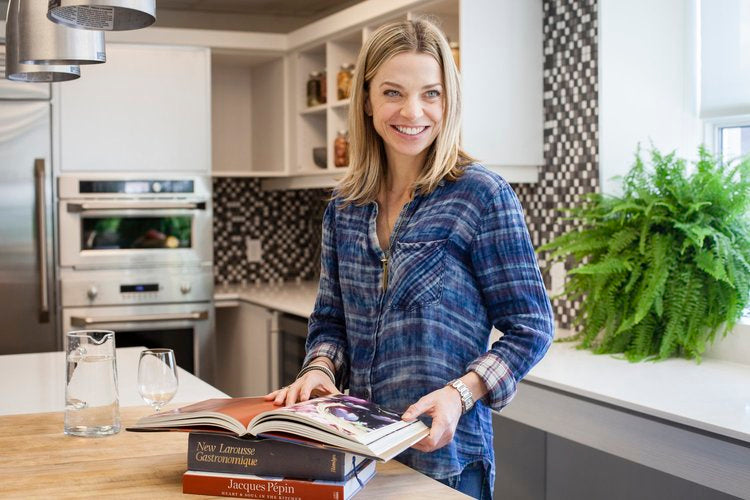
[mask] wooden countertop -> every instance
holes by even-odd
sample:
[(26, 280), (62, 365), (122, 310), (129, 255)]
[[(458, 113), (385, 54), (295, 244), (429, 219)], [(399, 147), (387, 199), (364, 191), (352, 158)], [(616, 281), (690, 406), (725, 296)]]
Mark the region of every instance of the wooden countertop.
[[(178, 432), (136, 433), (122, 431), (117, 435), (101, 438), (82, 438), (63, 435), (63, 412), (33, 414), (0, 416), (0, 480), (3, 498), (12, 497), (77, 498), (88, 497), (137, 499), (198, 498), (197, 495), (182, 495), (181, 476), (186, 469), (187, 433)], [(443, 499), (468, 497), (395, 461), (378, 465), (377, 474), (355, 498), (359, 500), (376, 499)], [(149, 408), (143, 406), (121, 408), (122, 427), (131, 425), (140, 417), (150, 412)]]

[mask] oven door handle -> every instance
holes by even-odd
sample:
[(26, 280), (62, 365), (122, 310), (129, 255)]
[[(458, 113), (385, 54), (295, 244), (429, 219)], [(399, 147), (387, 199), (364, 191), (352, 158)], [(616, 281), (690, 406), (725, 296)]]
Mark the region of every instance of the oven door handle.
[(208, 311), (196, 311), (185, 313), (161, 314), (137, 315), (111, 316), (99, 316), (95, 317), (75, 316), (71, 317), (71, 325), (77, 327), (85, 327), (97, 324), (132, 323), (159, 322), (177, 321), (188, 320), (192, 321), (207, 320), (209, 316)]
[(161, 210), (186, 209), (191, 209), (206, 210), (206, 202), (153, 202), (143, 201), (121, 202), (93, 202), (67, 202), (67, 211), (70, 213), (77, 213), (89, 211), (116, 210), (130, 210), (134, 209)]

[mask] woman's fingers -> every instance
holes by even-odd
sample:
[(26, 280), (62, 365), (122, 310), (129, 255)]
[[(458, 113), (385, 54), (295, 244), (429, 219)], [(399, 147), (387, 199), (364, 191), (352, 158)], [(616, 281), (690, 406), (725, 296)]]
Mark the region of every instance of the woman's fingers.
[(277, 391), (275, 391), (276, 393), (274, 400), (274, 404), (279, 405), (283, 405), (286, 398), (287, 390), (288, 392), (288, 387), (284, 386), (286, 387), (283, 387)]
[(264, 396), (264, 400), (269, 401), (275, 399), (276, 395), (280, 392), (281, 389), (277, 390), (276, 390), (269, 393)]
[(335, 394), (339, 393), (338, 389), (324, 373), (318, 370), (314, 370), (305, 374), (305, 375), (288, 386), (283, 387), (266, 395), (264, 400), (273, 400), (275, 405), (283, 405), (288, 406), (297, 402), (305, 401), (309, 400), (311, 396), (317, 397), (318, 395)]
[(302, 382), (299, 380), (287, 387), (287, 390), (285, 402), (285, 406), (289, 406), (296, 403), (299, 399), (299, 393)]

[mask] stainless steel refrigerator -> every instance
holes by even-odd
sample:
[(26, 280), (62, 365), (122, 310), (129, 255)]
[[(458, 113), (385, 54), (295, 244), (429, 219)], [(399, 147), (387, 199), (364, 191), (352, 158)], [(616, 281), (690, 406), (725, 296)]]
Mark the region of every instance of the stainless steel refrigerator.
[(53, 218), (51, 156), (51, 119), (50, 84), (11, 82), (4, 78), (4, 46), (0, 45), (0, 162), (0, 354), (50, 351), (58, 349), (53, 255)]

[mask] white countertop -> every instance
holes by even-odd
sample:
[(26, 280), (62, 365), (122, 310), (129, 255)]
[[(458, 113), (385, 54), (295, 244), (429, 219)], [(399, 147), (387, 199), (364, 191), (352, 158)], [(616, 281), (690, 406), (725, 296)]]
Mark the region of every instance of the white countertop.
[(595, 355), (589, 351), (576, 349), (574, 343), (555, 342), (539, 364), (532, 369), (525, 380), (534, 383), (668, 420), (750, 443), (750, 365), (746, 365), (704, 358), (701, 363), (683, 359), (669, 359), (664, 361), (632, 363), (606, 355)]
[[(596, 355), (588, 351), (576, 349), (572, 343), (554, 343), (546, 356), (526, 377), (527, 381), (569, 393), (733, 438), (750, 443), (750, 365), (706, 358), (698, 365), (694, 360), (670, 359), (665, 361), (633, 363), (606, 355)], [(218, 305), (244, 301), (272, 309), (305, 317), (309, 316), (313, 309), (318, 286), (317, 282), (264, 285), (217, 287), (215, 297)]]
[[(60, 411), (65, 409), (65, 356), (63, 351), (27, 354), (0, 355), (0, 415)], [(144, 347), (117, 348), (118, 385), (120, 406), (134, 406), (145, 405), (137, 391), (137, 370), (140, 353)], [(179, 384), (177, 393), (170, 403), (191, 403), (211, 398), (226, 397), (227, 395), (186, 371), (178, 367), (178, 378)]]
[(290, 282), (279, 284), (251, 285), (244, 286), (240, 285), (220, 286), (215, 287), (214, 299), (218, 308), (236, 301), (243, 301), (262, 306), (278, 311), (292, 314), (306, 318), (310, 316), (313, 310), (318, 289), (318, 281), (303, 281), (298, 283)]

